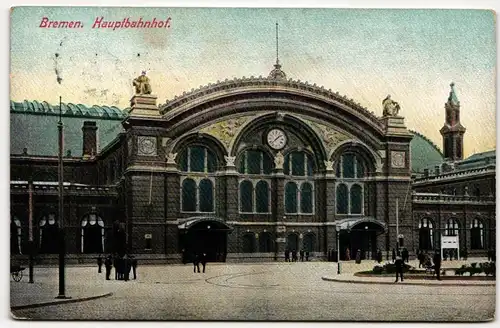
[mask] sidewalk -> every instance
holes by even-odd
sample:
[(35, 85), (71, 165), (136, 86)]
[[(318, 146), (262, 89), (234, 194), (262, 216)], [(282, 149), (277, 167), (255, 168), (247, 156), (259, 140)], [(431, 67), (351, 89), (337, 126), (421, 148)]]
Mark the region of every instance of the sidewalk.
[(50, 284), (41, 282), (29, 283), (27, 281), (15, 282), (11, 281), (10, 286), (10, 304), (12, 310), (37, 307), (65, 303), (79, 302), (103, 297), (112, 296), (111, 288), (102, 285), (93, 287), (86, 285), (79, 286), (75, 285), (66, 286), (65, 295), (72, 298), (66, 299), (56, 299), (59, 290), (57, 284)]
[[(367, 284), (388, 284), (395, 285), (395, 277), (364, 277), (356, 276), (352, 273), (344, 273), (339, 275), (328, 275), (322, 276), (322, 280), (336, 282), (344, 283)], [(439, 281), (435, 279), (425, 279), (421, 280), (417, 279), (406, 279), (402, 282), (398, 282), (398, 284), (411, 285), (421, 285), (434, 286), (438, 285), (455, 286), (495, 286), (497, 281), (465, 280), (443, 280)]]

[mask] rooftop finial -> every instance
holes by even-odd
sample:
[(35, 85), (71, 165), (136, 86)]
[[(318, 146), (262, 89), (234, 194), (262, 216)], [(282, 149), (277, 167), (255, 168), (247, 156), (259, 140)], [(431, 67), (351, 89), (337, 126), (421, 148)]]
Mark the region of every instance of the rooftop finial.
[(455, 84), (454, 82), (451, 82), (450, 85), (451, 88), (448, 100), (453, 103), (455, 104), (459, 104), (459, 101), (454, 88)]
[(278, 28), (279, 26), (277, 21), (276, 24), (276, 64), (279, 65), (279, 43)]
[(279, 44), (278, 31), (279, 25), (277, 21), (276, 24), (276, 64), (273, 66), (275, 67), (270, 73), (269, 78), (278, 79), (284, 79), (286, 78), (286, 74), (281, 70), (281, 66), (279, 63)]

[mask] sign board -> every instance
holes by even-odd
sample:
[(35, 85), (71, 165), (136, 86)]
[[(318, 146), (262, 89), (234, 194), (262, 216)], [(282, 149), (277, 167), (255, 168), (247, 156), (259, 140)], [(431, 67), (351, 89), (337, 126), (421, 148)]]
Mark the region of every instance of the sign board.
[(276, 241), (278, 243), (285, 243), (286, 241), (286, 239), (284, 238), (277, 238)]
[(441, 258), (443, 258), (443, 249), (457, 249), (457, 254), (458, 258), (460, 258), (459, 241), (459, 237), (457, 236), (443, 236), (442, 234), (441, 239)]
[(277, 226), (277, 231), (278, 233), (282, 232), (286, 232), (286, 227), (284, 226)]

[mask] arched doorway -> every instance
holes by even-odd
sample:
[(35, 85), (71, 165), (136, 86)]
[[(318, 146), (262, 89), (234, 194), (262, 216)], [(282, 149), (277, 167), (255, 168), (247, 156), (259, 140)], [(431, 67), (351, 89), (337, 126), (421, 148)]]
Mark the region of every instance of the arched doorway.
[(180, 247), (183, 251), (184, 257), (185, 255), (184, 261), (191, 261), (194, 254), (204, 252), (207, 256), (207, 261), (212, 262), (225, 262), (227, 251), (227, 235), (232, 229), (222, 220), (214, 218), (193, 218), (179, 225), (180, 239)]
[(340, 256), (341, 260), (345, 260), (347, 251), (349, 249), (350, 259), (354, 260), (359, 250), (361, 254), (361, 259), (374, 259), (377, 251), (377, 237), (385, 232), (385, 228), (384, 224), (372, 218), (360, 218), (358, 219), (346, 219), (339, 222), (340, 227), (339, 240), (339, 245), (341, 252)]
[(89, 214), (84, 217), (81, 222), (81, 252), (86, 254), (99, 253), (103, 253), (104, 249), (104, 223), (101, 217), (100, 217), (95, 214)]
[(45, 254), (54, 254), (59, 253), (59, 228), (56, 219), (55, 214), (49, 214), (41, 218), (39, 222), (39, 229), (40, 253)]
[(21, 224), (20, 220), (16, 217), (12, 217), (14, 218), (11, 218), (10, 228), (11, 248), (10, 246), (11, 252), (11, 254), (22, 254), (21, 249)]

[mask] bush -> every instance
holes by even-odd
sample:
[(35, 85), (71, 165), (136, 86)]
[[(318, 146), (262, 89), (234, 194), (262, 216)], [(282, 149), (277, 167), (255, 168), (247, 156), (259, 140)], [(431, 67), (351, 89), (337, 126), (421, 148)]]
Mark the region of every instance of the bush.
[[(390, 274), (391, 273), (395, 273), (396, 271), (396, 265), (393, 263), (389, 263), (383, 266), (385, 267), (383, 268), (385, 272)], [(404, 273), (408, 272), (408, 271), (413, 268), (410, 265), (406, 264), (404, 264), (403, 267), (403, 271)]]
[(381, 266), (376, 265), (376, 267), (375, 265), (372, 271), (375, 274), (382, 274), (384, 272), (384, 268)]

